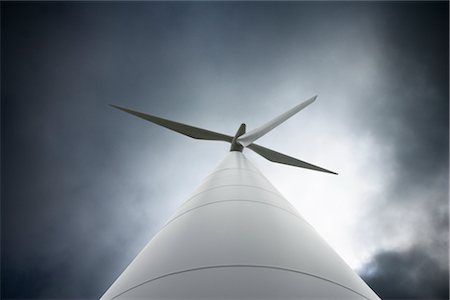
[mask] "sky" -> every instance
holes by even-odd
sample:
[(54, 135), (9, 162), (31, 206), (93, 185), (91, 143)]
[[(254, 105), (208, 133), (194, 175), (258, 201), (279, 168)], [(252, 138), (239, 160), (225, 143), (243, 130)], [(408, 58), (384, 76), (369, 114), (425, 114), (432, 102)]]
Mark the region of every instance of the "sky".
[(233, 136), (242, 121), (249, 131), (308, 98), (318, 94), (317, 101), (258, 141), (262, 145), (340, 173), (336, 176), (275, 164), (248, 151), (244, 153), (382, 299), (448, 299), (449, 171), (449, 51), (448, 2), (69, 2), (1, 2), (1, 299), (98, 299), (172, 214), (228, 152), (228, 143), (192, 140), (108, 107), (111, 103)]

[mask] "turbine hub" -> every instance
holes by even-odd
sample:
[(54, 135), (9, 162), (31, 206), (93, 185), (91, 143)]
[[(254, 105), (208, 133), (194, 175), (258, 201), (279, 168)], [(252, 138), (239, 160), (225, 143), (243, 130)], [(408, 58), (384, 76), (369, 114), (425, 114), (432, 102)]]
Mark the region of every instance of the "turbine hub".
[(244, 146), (240, 144), (237, 140), (241, 135), (245, 134), (246, 130), (246, 124), (244, 123), (242, 123), (236, 133), (231, 143), (230, 151), (237, 151), (242, 152), (244, 147)]

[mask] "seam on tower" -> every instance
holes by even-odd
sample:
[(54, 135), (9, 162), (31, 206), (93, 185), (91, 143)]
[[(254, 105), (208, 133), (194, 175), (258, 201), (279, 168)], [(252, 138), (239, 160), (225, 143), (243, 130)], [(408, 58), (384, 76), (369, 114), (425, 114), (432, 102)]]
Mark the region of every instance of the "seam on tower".
[(369, 300), (371, 299), (362, 294), (344, 285), (332, 280), (316, 275), (309, 273), (287, 268), (265, 265), (257, 265), (235, 264), (228, 265), (223, 265), (207, 266), (188, 269), (173, 272), (162, 275), (145, 281), (130, 288), (129, 288), (113, 297), (110, 299), (112, 300), (134, 289), (151, 282), (167, 277), (180, 274), (190, 272), (211, 269), (240, 267), (243, 268), (256, 268), (271, 269), (296, 273), (305, 275), (320, 279), (333, 284), (341, 287), (357, 294), (365, 299)]
[(262, 190), (273, 194), (286, 201), (282, 195), (278, 192), (276, 192), (266, 189), (256, 186), (251, 185), (239, 184), (228, 184), (224, 185), (221, 185), (209, 188), (199, 192), (193, 195), (188, 199), (180, 205), (180, 208), (192, 200), (196, 197), (201, 194), (209, 191), (212, 190), (224, 187), (239, 186), (249, 187)]
[(215, 174), (219, 173), (223, 171), (232, 170), (241, 170), (253, 173), (265, 178), (261, 173), (247, 168), (223, 168), (209, 174), (209, 175), (204, 178), (204, 182), (208, 178)]
[(257, 200), (236, 199), (229, 199), (225, 200), (222, 200), (214, 201), (197, 206), (187, 210), (171, 219), (161, 228), (161, 230), (174, 221), (180, 217), (194, 210), (210, 205), (226, 202), (250, 202), (259, 204), (263, 204), (269, 206), (282, 210), (300, 219), (304, 222), (304, 220), (297, 214), (279, 206), (269, 203)]

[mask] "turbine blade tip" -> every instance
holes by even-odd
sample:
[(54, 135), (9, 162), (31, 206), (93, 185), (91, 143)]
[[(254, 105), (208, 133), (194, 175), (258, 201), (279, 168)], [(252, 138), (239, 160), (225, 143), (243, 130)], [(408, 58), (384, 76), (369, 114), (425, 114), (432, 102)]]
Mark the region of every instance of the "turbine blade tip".
[(107, 104), (111, 107), (122, 111), (129, 112), (130, 112), (129, 110), (123, 107), (117, 105), (111, 104)]

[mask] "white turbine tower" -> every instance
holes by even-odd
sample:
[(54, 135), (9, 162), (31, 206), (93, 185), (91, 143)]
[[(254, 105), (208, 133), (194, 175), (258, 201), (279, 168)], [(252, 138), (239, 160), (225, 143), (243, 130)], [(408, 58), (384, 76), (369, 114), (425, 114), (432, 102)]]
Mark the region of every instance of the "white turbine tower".
[(112, 105), (116, 108), (195, 139), (226, 141), (231, 144), (229, 154), (182, 205), (104, 294), (101, 300), (112, 299), (380, 299), (349, 266), (337, 255), (308, 223), (300, 216), (296, 210), (246, 158), (242, 152), (244, 148), (249, 148), (270, 161), (335, 174), (336, 173), (255, 144), (256, 140), (316, 100), (316, 95), (256, 129), (246, 133), (245, 124), (241, 124), (235, 136), (231, 136), (175, 122)]

